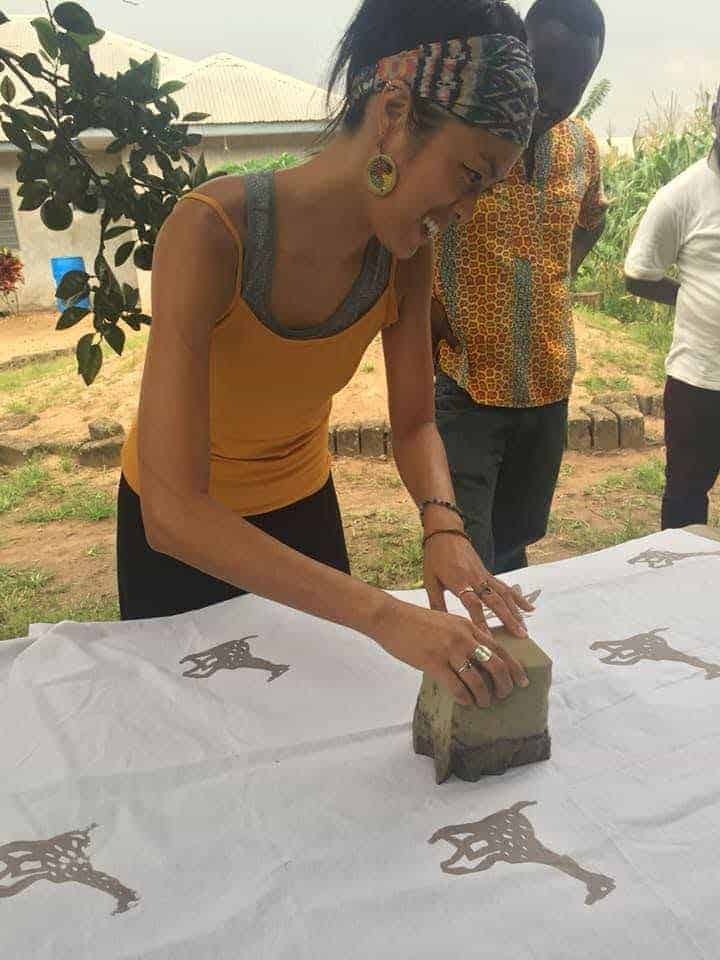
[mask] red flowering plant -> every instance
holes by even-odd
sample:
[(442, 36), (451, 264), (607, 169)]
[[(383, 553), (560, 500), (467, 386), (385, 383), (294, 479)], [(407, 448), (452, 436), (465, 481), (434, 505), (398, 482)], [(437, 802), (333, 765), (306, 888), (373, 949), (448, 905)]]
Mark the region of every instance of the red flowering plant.
[(9, 249), (4, 247), (0, 249), (0, 297), (9, 310), (0, 311), (0, 315), (6, 316), (11, 312), (19, 313), (18, 285), (25, 282), (22, 261)]

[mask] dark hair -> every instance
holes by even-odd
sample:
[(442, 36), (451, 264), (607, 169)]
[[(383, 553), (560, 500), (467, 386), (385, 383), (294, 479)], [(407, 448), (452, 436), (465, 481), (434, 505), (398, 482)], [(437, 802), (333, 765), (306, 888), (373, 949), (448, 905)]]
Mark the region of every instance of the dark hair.
[[(325, 137), (342, 127), (350, 132), (356, 130), (362, 122), (369, 95), (351, 103), (349, 97), (354, 77), (363, 68), (374, 64), (384, 57), (415, 48), (421, 44), (489, 34), (504, 34), (525, 41), (526, 35), (522, 19), (510, 5), (502, 0), (364, 0), (346, 30), (338, 45), (328, 84), (328, 105), (336, 87), (345, 73), (344, 98), (330, 120)], [(416, 102), (411, 120), (419, 130), (437, 127), (437, 114)]]
[(561, 23), (569, 30), (576, 35), (599, 40), (601, 55), (604, 49), (606, 33), (605, 19), (601, 9), (594, 0), (537, 0), (528, 12), (525, 21), (528, 26), (550, 21), (557, 21)]

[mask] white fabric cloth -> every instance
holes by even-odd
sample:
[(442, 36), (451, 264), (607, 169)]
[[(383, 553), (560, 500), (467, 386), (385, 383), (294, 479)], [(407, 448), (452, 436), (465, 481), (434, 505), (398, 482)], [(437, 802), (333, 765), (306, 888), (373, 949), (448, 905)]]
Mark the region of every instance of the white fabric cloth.
[[(529, 623), (532, 634), (555, 661), (551, 705), (552, 759), (473, 784), (453, 780), (436, 787), (432, 761), (412, 754), (410, 727), (420, 676), (359, 635), (255, 598), (241, 598), (208, 610), (163, 621), (116, 624), (65, 624), (33, 630), (34, 638), (0, 644), (0, 912), (3, 956), (17, 960), (349, 960), (499, 956), (512, 960), (715, 959), (720, 953), (720, 860), (720, 635), (717, 630), (720, 545), (684, 532), (667, 532), (595, 555), (522, 571), (508, 580), (541, 594)], [(465, 876), (442, 870), (464, 836), (487, 837), (511, 858)], [(666, 638), (672, 658), (619, 666), (602, 660), (614, 654), (610, 644), (645, 635)], [(255, 637), (235, 650), (235, 670), (226, 650), (206, 651), (247, 636)], [(535, 840), (557, 855), (554, 865), (537, 861)], [(438, 831), (456, 825), (460, 832), (428, 842)], [(456, 865), (471, 869), (487, 861), (465, 857)], [(20, 876), (30, 881), (20, 893), (11, 889)], [(492, 829), (508, 809), (505, 832)], [(602, 892), (597, 902), (586, 904), (591, 888)]]
[(658, 192), (651, 202), (632, 243), (625, 266), (626, 275), (639, 280), (660, 281), (672, 266), (677, 265), (681, 287), (677, 301), (673, 343), (666, 362), (666, 371), (671, 377), (701, 388), (720, 390), (720, 172), (714, 157), (699, 161)]

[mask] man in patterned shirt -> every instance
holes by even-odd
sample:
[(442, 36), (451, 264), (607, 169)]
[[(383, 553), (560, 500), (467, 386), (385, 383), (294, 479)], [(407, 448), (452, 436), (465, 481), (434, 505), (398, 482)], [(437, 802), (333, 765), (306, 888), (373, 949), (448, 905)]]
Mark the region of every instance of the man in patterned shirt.
[(530, 146), (507, 180), (480, 198), (470, 223), (450, 225), (437, 245), (432, 320), (437, 357), (436, 418), (446, 447), (457, 499), (475, 547), (488, 568), (499, 573), (527, 566), (526, 546), (544, 537), (565, 443), (568, 402), (576, 366), (569, 282), (602, 233), (606, 210), (597, 143), (585, 121), (571, 117), (602, 56), (605, 36), (604, 17), (594, 0), (537, 0), (526, 17), (527, 39), (535, 62), (541, 107)]

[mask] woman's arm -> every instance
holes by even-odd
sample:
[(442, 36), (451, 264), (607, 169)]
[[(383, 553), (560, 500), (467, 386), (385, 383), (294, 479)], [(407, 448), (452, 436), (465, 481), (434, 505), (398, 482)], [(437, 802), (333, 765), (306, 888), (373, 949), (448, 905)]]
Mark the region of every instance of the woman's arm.
[[(400, 320), (385, 331), (383, 339), (387, 374), (389, 406), (395, 461), (404, 483), (416, 503), (431, 498), (454, 502), (455, 496), (444, 446), (435, 423), (430, 313), (432, 266), (432, 249), (429, 245), (420, 249), (413, 259), (400, 265), (398, 275)], [(485, 569), (470, 544), (458, 537), (440, 535), (429, 542), (425, 556), (425, 580), (432, 609), (445, 610), (444, 589), (457, 595), (466, 587), (482, 588), (486, 583), (492, 586), (494, 592), (483, 596), (484, 602), (491, 607), (509, 629), (518, 635), (526, 635), (517, 606), (527, 610), (533, 609), (501, 581), (495, 581)], [(464, 530), (461, 518), (444, 507), (430, 505), (424, 512), (424, 533), (449, 529)], [(459, 597), (479, 627), (486, 625), (481, 602), (474, 594), (464, 594)]]
[(498, 696), (507, 696), (523, 675), (514, 664), (506, 664), (504, 651), (485, 637), (469, 621), (409, 605), (359, 581), (305, 557), (262, 532), (209, 496), (209, 363), (211, 335), (215, 322), (226, 313), (236, 294), (234, 279), (238, 269), (236, 245), (213, 211), (197, 202), (184, 201), (166, 222), (158, 240), (153, 269), (153, 323), (143, 379), (139, 418), (140, 497), (149, 545), (222, 580), (266, 598), (356, 630), (374, 639), (395, 657), (429, 674), (446, 686), (460, 703), (488, 705), (489, 699), (480, 671), (465, 671), (462, 682), (456, 673), (481, 640), (499, 653), (484, 668), (492, 678)]

